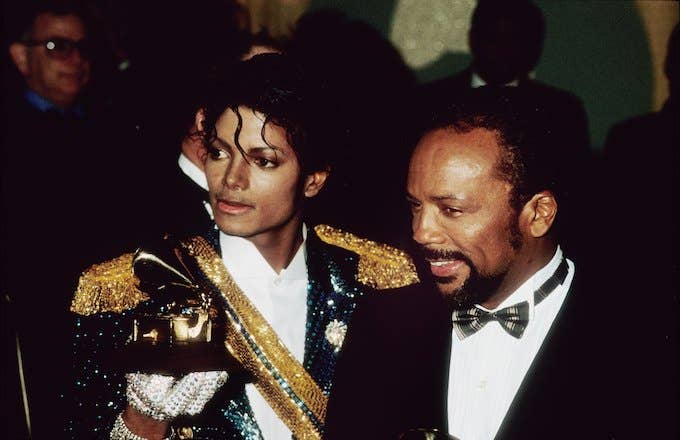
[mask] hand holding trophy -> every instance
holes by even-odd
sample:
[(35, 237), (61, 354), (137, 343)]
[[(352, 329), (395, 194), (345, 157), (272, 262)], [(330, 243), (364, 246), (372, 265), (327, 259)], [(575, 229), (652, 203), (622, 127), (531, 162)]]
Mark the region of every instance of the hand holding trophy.
[[(138, 250), (133, 258), (133, 270), (140, 282), (139, 289), (149, 296), (149, 300), (139, 305), (135, 311), (130, 340), (122, 349), (116, 352), (114, 362), (117, 369), (124, 371), (127, 382), (126, 394), (128, 405), (142, 415), (159, 422), (169, 422), (181, 415), (194, 415), (200, 413), (217, 390), (229, 379), (246, 381), (250, 378), (241, 365), (226, 349), (224, 343), (225, 336), (224, 313), (220, 313), (209, 292), (201, 288), (192, 278), (189, 270), (179, 253)], [(120, 415), (110, 435), (112, 439), (142, 438), (131, 432)]]
[(226, 371), (210, 371), (190, 373), (180, 379), (157, 374), (133, 373), (126, 374), (127, 386), (126, 395), (128, 403), (132, 406), (141, 414), (159, 421), (171, 420), (180, 415), (194, 415), (199, 413), (217, 390), (226, 382), (229, 376)]

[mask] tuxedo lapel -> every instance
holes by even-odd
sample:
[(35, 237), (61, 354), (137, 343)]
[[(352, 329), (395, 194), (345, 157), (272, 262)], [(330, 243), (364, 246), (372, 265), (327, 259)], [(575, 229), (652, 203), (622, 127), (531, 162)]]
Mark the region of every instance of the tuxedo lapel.
[(496, 439), (523, 439), (546, 438), (556, 439), (577, 438), (598, 438), (600, 421), (599, 392), (597, 384), (601, 356), (597, 354), (599, 347), (593, 341), (593, 335), (588, 332), (594, 328), (584, 303), (588, 298), (583, 290), (581, 280), (577, 271), (564, 303), (522, 383), (499, 430)]
[(544, 405), (552, 401), (551, 396), (556, 395), (556, 382), (561, 382), (560, 375), (569, 374), (562, 369), (567, 366), (559, 360), (565, 356), (564, 348), (560, 343), (565, 337), (566, 329), (562, 328), (562, 324), (571, 313), (570, 309), (572, 302), (568, 295), (562, 309), (556, 318), (540, 349), (525, 376), (502, 423), (496, 439), (518, 438), (522, 435), (527, 435), (535, 421), (545, 419), (544, 412), (556, 410), (553, 405)]

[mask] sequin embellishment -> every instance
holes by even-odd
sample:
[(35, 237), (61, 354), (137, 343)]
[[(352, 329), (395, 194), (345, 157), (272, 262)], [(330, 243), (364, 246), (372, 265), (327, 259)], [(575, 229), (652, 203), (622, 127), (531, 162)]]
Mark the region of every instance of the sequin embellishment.
[(403, 287), (419, 282), (415, 267), (409, 256), (403, 251), (387, 245), (360, 238), (350, 233), (325, 225), (318, 225), (314, 229), (321, 240), (328, 244), (334, 245), (353, 252), (360, 256), (356, 278), (361, 283), (379, 290)]
[(132, 267), (133, 253), (128, 253), (109, 261), (93, 265), (82, 273), (70, 308), (72, 312), (85, 316), (97, 313), (110, 312), (120, 313), (125, 310), (133, 308), (143, 301), (147, 300), (148, 296), (138, 289), (139, 281), (134, 274)]

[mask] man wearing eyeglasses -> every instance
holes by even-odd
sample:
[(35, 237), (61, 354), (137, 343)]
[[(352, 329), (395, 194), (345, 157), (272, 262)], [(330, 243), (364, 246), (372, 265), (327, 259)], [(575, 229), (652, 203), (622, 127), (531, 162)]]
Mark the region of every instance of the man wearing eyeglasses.
[(79, 16), (69, 12), (63, 15), (50, 12), (42, 12), (36, 16), (29, 31), (23, 34), (21, 40), (10, 45), (9, 50), (12, 59), (25, 81), (27, 89), (24, 96), (29, 103), (40, 110), (55, 108), (62, 111), (72, 110), (78, 112), (74, 107), (81, 92), (88, 83), (90, 76), (90, 62), (85, 48), (86, 32), (83, 21)]
[[(58, 397), (61, 390), (60, 379), (67, 377), (70, 360), (62, 354), (68, 352), (71, 323), (68, 313), (69, 294), (77, 280), (76, 274), (88, 263), (82, 259), (89, 252), (98, 254), (113, 237), (110, 225), (114, 221), (103, 213), (116, 205), (105, 188), (112, 179), (105, 177), (104, 170), (114, 169), (113, 154), (103, 143), (111, 138), (110, 132), (94, 129), (95, 114), (84, 104), (83, 93), (89, 82), (91, 65), (86, 45), (88, 32), (80, 10), (63, 2), (53, 4), (42, 3), (25, 15), (18, 5), (7, 23), (16, 26), (13, 43), (6, 48), (19, 73), (3, 97), (3, 108), (0, 164), (1, 188), (0, 225), (2, 260), (0, 279), (3, 302), (3, 314), (10, 356), (4, 358), (2, 383), (11, 384), (3, 395), (3, 408), (10, 407), (8, 438), (48, 438), (61, 417)], [(81, 240), (89, 243), (83, 256), (77, 254), (74, 243)], [(98, 161), (101, 166), (91, 166)]]

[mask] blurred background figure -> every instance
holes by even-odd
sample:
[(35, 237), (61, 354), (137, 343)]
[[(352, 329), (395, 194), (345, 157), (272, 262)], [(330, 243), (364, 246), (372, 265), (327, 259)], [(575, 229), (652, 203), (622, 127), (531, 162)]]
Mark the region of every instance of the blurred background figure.
[(284, 42), (273, 37), (265, 27), (255, 34), (248, 34), (246, 37), (246, 43), (244, 46), (244, 50), (240, 57), (241, 60), (247, 60), (257, 55), (264, 53), (280, 53), (284, 51)]
[[(3, 319), (3, 335), (7, 356), (3, 358), (4, 407), (12, 408), (9, 438), (24, 438), (31, 434), (33, 438), (52, 438), (64, 427), (61, 396), (70, 374), (73, 320), (68, 308), (79, 274), (87, 265), (135, 248), (143, 238), (150, 236), (155, 219), (161, 217), (169, 231), (187, 227), (198, 228), (205, 219), (195, 216), (169, 176), (178, 168), (178, 148), (188, 131), (183, 112), (194, 113), (202, 88), (200, 78), (215, 77), (219, 66), (232, 64), (244, 49), (233, 2), (205, 1), (203, 9), (186, 5), (168, 6), (165, 16), (156, 8), (135, 7), (135, 22), (125, 15), (123, 6), (83, 1), (33, 1), (5, 9), (10, 12), (11, 29), (5, 29), (7, 59), (3, 124), (2, 131), (2, 271)], [(149, 24), (166, 23), (173, 32), (164, 33)], [(206, 217), (205, 208), (200, 203), (195, 211)], [(22, 365), (16, 351), (17, 340), (21, 347)]]
[(542, 11), (530, 0), (507, 1), (495, 0), (479, 0), (472, 16), (468, 42), (472, 58), (470, 66), (457, 74), (424, 85), (422, 92), (423, 104), (430, 114), (435, 114), (447, 106), (454, 104), (466, 90), (482, 86), (501, 87), (517, 87), (538, 106), (548, 110), (544, 122), (556, 135), (557, 144), (545, 147), (551, 149), (560, 166), (560, 180), (569, 191), (561, 197), (559, 226), (562, 231), (563, 244), (574, 256), (587, 241), (580, 231), (578, 214), (588, 208), (584, 198), (589, 181), (586, 177), (591, 167), (589, 132), (586, 112), (579, 98), (572, 94), (532, 79), (532, 73), (541, 58), (546, 30)]
[[(24, 13), (13, 17), (16, 30), (6, 47), (16, 74), (14, 87), (8, 88), (3, 104), (2, 157), (2, 275), (3, 319), (11, 355), (5, 358), (3, 380), (8, 390), (2, 397), (9, 399), (11, 438), (28, 436), (27, 414), (31, 417), (34, 438), (47, 438), (60, 423), (58, 397), (69, 363), (71, 325), (67, 311), (70, 292), (96, 241), (104, 249), (108, 236), (105, 218), (96, 214), (115, 209), (115, 200), (106, 196), (106, 175), (95, 177), (103, 167), (113, 163), (110, 152), (98, 158), (97, 153), (107, 149), (100, 139), (108, 134), (95, 129), (95, 112), (86, 96), (91, 74), (93, 49), (85, 11), (73, 2), (44, 2), (25, 9)], [(74, 244), (82, 239), (87, 243), (80, 252), (73, 252)], [(92, 234), (97, 230), (105, 234), (96, 240)], [(105, 209), (89, 210), (93, 204)]]
[(393, 46), (371, 26), (360, 20), (352, 19), (337, 10), (317, 10), (304, 15), (298, 22), (293, 32), (289, 49), (291, 55), (297, 57), (318, 84), (321, 91), (317, 97), (318, 118), (317, 127), (323, 127), (323, 144), (335, 154), (335, 169), (318, 204), (317, 221), (330, 223), (378, 241), (391, 242), (403, 234), (408, 228), (403, 192), (407, 160), (417, 129), (415, 118), (418, 110), (413, 105), (415, 78)]
[(678, 358), (678, 318), (680, 314), (678, 240), (678, 196), (680, 161), (680, 113), (678, 104), (680, 83), (680, 31), (677, 24), (670, 37), (664, 70), (668, 78), (670, 95), (660, 111), (637, 116), (614, 125), (610, 131), (604, 150), (605, 168), (604, 195), (606, 214), (597, 229), (607, 232), (606, 247), (615, 258), (601, 259), (609, 277), (615, 282), (612, 290), (620, 300), (622, 309), (613, 312), (624, 314), (631, 308), (650, 307), (655, 311), (644, 324), (644, 333), (630, 332), (630, 338), (620, 350), (628, 354), (631, 347), (635, 347), (636, 355), (627, 355), (620, 364), (626, 367), (618, 374), (628, 393), (645, 404), (628, 408), (621, 418), (646, 421), (636, 423), (627, 435), (652, 438), (676, 438), (680, 430), (677, 415), (680, 411), (678, 388), (680, 365)]
[(158, 159), (176, 162), (176, 146), (186, 135), (188, 116), (195, 113), (196, 102), (204, 91), (204, 86), (240, 56), (246, 41), (242, 21), (247, 21), (243, 8), (235, 0), (201, 0), (194, 2), (138, 2), (125, 0), (110, 3), (102, 13), (108, 15), (110, 31), (108, 41), (115, 59), (115, 70), (108, 72), (106, 80), (109, 89), (105, 98), (110, 101), (111, 113), (134, 145), (135, 157), (140, 173), (146, 173), (150, 164), (158, 164)]
[(46, 11), (38, 14), (29, 29), (25, 30), (18, 41), (11, 44), (9, 49), (13, 62), (25, 80), (24, 100), (32, 109), (44, 112), (51, 109), (56, 109), (58, 113), (72, 112), (76, 114), (83, 111), (77, 108), (76, 102), (80, 94), (88, 83), (90, 75), (89, 49), (84, 21), (76, 13), (65, 8), (61, 10)]

